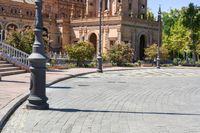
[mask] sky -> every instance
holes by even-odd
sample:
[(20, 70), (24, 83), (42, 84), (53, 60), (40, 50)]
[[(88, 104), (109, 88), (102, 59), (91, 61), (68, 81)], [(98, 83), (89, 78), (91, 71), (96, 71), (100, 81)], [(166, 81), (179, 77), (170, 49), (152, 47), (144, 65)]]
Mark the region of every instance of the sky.
[(200, 0), (147, 0), (148, 2), (148, 8), (150, 8), (156, 16), (158, 11), (159, 6), (160, 4), (162, 11), (170, 11), (168, 10), (173, 9), (175, 8), (179, 9), (184, 6), (188, 6), (190, 2), (194, 3), (196, 5), (200, 6)]

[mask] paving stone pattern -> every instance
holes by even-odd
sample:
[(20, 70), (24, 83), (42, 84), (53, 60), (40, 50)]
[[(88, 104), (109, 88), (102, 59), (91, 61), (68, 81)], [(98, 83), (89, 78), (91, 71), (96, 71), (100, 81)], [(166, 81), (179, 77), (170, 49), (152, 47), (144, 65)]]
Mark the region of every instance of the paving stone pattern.
[(49, 98), (50, 109), (45, 111), (31, 110), (27, 110), (24, 103), (14, 114), (7, 123), (2, 132), (5, 133), (62, 133), (200, 133), (200, 89), (199, 85), (200, 73), (200, 69), (181, 69), (177, 70), (173, 69), (163, 69), (159, 70), (155, 69), (144, 69), (142, 70), (135, 70), (112, 72), (106, 72), (102, 74), (94, 73), (63, 81), (47, 88), (47, 94)]

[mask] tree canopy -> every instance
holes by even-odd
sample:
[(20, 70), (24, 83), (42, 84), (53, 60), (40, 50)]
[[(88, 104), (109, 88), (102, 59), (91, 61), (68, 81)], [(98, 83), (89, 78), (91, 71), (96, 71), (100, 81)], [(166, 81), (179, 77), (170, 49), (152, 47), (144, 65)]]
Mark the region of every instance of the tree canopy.
[(196, 57), (195, 53), (197, 53), (199, 57), (200, 53), (199, 52), (200, 45), (199, 41), (200, 37), (200, 32), (199, 34), (200, 28), (200, 8), (192, 3), (190, 3), (188, 7), (184, 7), (179, 10), (177, 9), (173, 9), (168, 12), (164, 12), (162, 13), (163, 23), (164, 24), (163, 29), (163, 45), (169, 50), (171, 57), (172, 58), (181, 57), (183, 58), (185, 54), (187, 54), (191, 57), (193, 52), (193, 57)]

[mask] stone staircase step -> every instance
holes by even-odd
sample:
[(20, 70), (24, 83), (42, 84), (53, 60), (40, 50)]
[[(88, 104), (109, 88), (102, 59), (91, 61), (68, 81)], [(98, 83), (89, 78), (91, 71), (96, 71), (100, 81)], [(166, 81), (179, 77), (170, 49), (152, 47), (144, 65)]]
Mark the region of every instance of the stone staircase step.
[(21, 68), (19, 67), (0, 67), (0, 73), (2, 71), (6, 71), (19, 70)]
[(12, 67), (13, 65), (14, 64), (10, 64), (6, 63), (7, 64), (0, 64), (0, 68), (5, 67)]
[(14, 64), (9, 63), (6, 61), (0, 58), (0, 74), (1, 76), (5, 76), (17, 74), (25, 73), (28, 71), (24, 70), (23, 70), (19, 67), (12, 65)]
[(11, 71), (6, 71), (0, 72), (0, 75), (5, 76), (17, 74), (26, 73), (26, 70), (15, 70)]
[(8, 62), (6, 61), (0, 60), (0, 64), (6, 64)]

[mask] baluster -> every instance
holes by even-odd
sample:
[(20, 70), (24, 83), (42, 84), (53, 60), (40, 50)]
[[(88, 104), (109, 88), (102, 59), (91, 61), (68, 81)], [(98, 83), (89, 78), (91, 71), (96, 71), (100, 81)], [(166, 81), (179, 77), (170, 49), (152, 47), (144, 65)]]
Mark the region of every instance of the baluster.
[(17, 61), (19, 61), (19, 51), (17, 51)]
[(10, 47), (8, 45), (8, 54), (10, 58), (11, 56), (10, 51)]
[(8, 53), (7, 46), (4, 46), (5, 52), (7, 55)]
[(10, 47), (8, 45), (8, 54), (10, 58), (11, 56), (10, 51)]
[(21, 56), (21, 52), (19, 52), (19, 61), (20, 63), (22, 59)]
[(16, 50), (14, 50), (14, 58), (16, 58)]
[(6, 52), (8, 55), (8, 46), (6, 46)]

